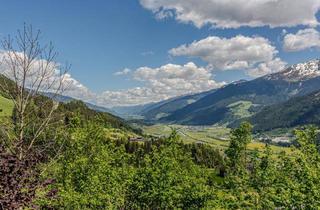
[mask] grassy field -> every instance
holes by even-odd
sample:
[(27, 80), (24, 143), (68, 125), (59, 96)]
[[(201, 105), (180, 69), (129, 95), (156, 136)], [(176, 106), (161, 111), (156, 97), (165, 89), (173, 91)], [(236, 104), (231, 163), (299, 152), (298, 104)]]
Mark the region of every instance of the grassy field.
[(12, 115), (13, 106), (14, 106), (12, 101), (1, 96), (0, 97), (0, 117), (8, 117)]
[[(224, 127), (210, 126), (189, 126), (175, 125), (155, 124), (157, 125), (147, 126), (143, 127), (145, 133), (150, 135), (161, 136), (168, 136), (172, 131), (172, 129), (176, 129), (178, 133), (182, 139), (185, 143), (194, 143), (199, 142), (208, 144), (212, 145), (221, 149), (227, 148), (229, 144), (229, 135), (230, 129)], [(263, 151), (265, 147), (265, 143), (254, 141), (248, 145), (248, 149), (252, 151), (256, 149), (259, 151)], [(280, 153), (281, 151), (290, 152), (291, 150), (290, 148), (271, 145), (272, 150), (276, 153)]]
[(294, 132), (295, 128), (280, 128), (276, 129), (269, 131), (264, 132), (264, 134), (270, 136), (270, 137), (281, 136), (285, 136), (292, 135)]
[(252, 105), (253, 105), (252, 102), (248, 101), (240, 101), (233, 103), (229, 105), (228, 104), (228, 108), (230, 108), (233, 115), (239, 118), (242, 118), (251, 116), (252, 114), (249, 110)]

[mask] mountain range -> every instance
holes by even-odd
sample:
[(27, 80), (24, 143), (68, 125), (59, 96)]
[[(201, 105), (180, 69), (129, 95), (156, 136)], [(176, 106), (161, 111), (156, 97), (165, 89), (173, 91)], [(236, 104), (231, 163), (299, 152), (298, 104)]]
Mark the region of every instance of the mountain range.
[[(226, 125), (232, 125), (242, 120), (247, 120), (251, 121), (260, 129), (270, 129), (277, 126), (266, 126), (268, 121), (266, 119), (276, 119), (272, 116), (273, 110), (277, 110), (277, 116), (283, 120), (278, 126), (291, 126), (304, 122), (310, 122), (315, 123), (320, 122), (315, 119), (310, 120), (311, 114), (299, 115), (294, 123), (286, 119), (285, 112), (291, 117), (302, 113), (306, 110), (304, 104), (308, 104), (312, 101), (313, 110), (317, 108), (317, 99), (318, 93), (313, 92), (320, 90), (320, 60), (312, 60), (307, 62), (293, 65), (279, 72), (248, 81), (243, 80), (229, 84), (218, 89), (186, 96), (182, 96), (152, 104), (141, 106), (132, 113), (142, 116), (145, 121), (149, 121), (167, 123), (173, 123), (189, 125), (211, 125), (215, 124)], [(294, 112), (289, 114), (288, 109)], [(310, 113), (316, 112), (316, 109), (312, 112), (310, 109)], [(125, 112), (125, 107), (121, 112)]]
[[(306, 124), (320, 124), (320, 60), (319, 59), (293, 65), (279, 72), (261, 77), (250, 81), (242, 80), (228, 84), (220, 88), (199, 93), (181, 96), (154, 103), (132, 106), (123, 106), (108, 108), (101, 107), (90, 103), (85, 103), (89, 108), (101, 112), (108, 112), (126, 119), (138, 118), (149, 123), (165, 123), (189, 125), (225, 125), (230, 127), (234, 127), (244, 120), (251, 122), (254, 126), (255, 130), (270, 130), (276, 128), (291, 127)], [(59, 96), (58, 100), (62, 102), (68, 102), (75, 99), (67, 96)]]

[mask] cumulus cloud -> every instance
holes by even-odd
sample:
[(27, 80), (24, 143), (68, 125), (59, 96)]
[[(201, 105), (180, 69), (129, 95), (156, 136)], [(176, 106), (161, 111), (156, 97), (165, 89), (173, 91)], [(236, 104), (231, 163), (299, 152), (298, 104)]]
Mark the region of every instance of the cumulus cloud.
[(119, 105), (131, 105), (154, 102), (182, 95), (200, 92), (216, 88), (224, 84), (223, 82), (219, 83), (213, 80), (210, 71), (203, 67), (199, 67), (191, 62), (184, 65), (167, 64), (158, 68), (143, 67), (139, 68), (133, 72), (133, 79), (144, 82), (145, 86), (143, 87), (139, 87), (118, 91), (106, 91), (101, 94), (98, 99), (98, 103), (102, 105), (114, 106)]
[(313, 26), (318, 25), (316, 14), (320, 7), (320, 0), (140, 0), (140, 4), (145, 8), (152, 11), (156, 17), (160, 19), (173, 17), (180, 22), (185, 23), (192, 23), (199, 28), (207, 24), (220, 28), (237, 28), (243, 26), (248, 26), (252, 27), (261, 26), (268, 26), (272, 27), (304, 25)]
[(320, 34), (317, 30), (312, 28), (308, 28), (308, 29), (299, 30), (296, 34), (286, 34), (284, 38), (283, 47), (284, 50), (289, 52), (293, 52), (300, 51), (310, 48), (319, 48), (320, 46)]
[(204, 39), (187, 44), (182, 45), (169, 51), (169, 54), (173, 56), (184, 56), (201, 58), (202, 60), (207, 62), (214, 70), (234, 70), (236, 69), (245, 70), (249, 75), (254, 76), (263, 75), (271, 72), (275, 72), (281, 70), (285, 64), (280, 58), (275, 58), (278, 52), (274, 46), (272, 46), (269, 40), (262, 37), (248, 37), (240, 35), (228, 39), (214, 36), (210, 36)]
[(190, 62), (184, 65), (167, 64), (158, 68), (141, 67), (134, 72), (134, 79), (146, 82), (148, 86), (154, 89), (155, 93), (160, 94), (167, 94), (175, 96), (184, 94), (197, 92), (214, 88), (220, 85), (211, 79), (212, 75), (208, 70), (202, 67), (197, 67), (194, 63)]
[(162, 100), (165, 96), (161, 95), (157, 95), (153, 94), (152, 89), (144, 87), (137, 87), (129, 89), (116, 91), (105, 91), (100, 95), (98, 96), (97, 100), (97, 104), (109, 107), (116, 106), (127, 106), (141, 104), (158, 101)]
[(259, 77), (264, 75), (269, 74), (275, 73), (286, 68), (287, 63), (283, 61), (279, 58), (275, 58), (274, 60), (268, 61), (267, 62), (258, 64), (255, 68), (253, 68), (246, 70), (247, 74), (251, 76), (252, 77)]
[(122, 70), (114, 73), (115, 76), (118, 76), (127, 75), (131, 73), (131, 69), (127, 68), (126, 68)]
[(82, 100), (88, 102), (94, 103), (96, 102), (97, 94), (94, 93), (90, 90), (84, 85), (77, 80), (73, 78), (70, 74), (66, 74), (64, 77), (64, 80), (69, 84), (68, 87), (63, 94), (69, 96), (73, 98)]
[[(95, 102), (95, 94), (91, 92), (88, 88), (72, 77), (69, 73), (61, 71), (60, 64), (55, 62), (47, 63), (47, 61), (42, 59), (36, 59), (32, 64), (29, 69), (26, 73), (26, 78), (25, 83), (27, 88), (39, 88), (39, 91), (52, 92), (57, 92), (57, 90), (59, 94), (62, 94), (86, 101)], [(2, 51), (0, 53), (0, 62), (0, 73), (8, 78), (13, 79), (18, 82), (19, 85), (22, 85), (24, 74), (19, 62), (16, 63), (16, 71), (12, 71), (10, 67), (9, 68), (10, 63), (6, 62), (12, 52)], [(15, 58), (23, 57), (23, 54), (19, 52), (15, 52), (15, 54), (10, 57)], [(60, 88), (61, 92), (59, 90)]]

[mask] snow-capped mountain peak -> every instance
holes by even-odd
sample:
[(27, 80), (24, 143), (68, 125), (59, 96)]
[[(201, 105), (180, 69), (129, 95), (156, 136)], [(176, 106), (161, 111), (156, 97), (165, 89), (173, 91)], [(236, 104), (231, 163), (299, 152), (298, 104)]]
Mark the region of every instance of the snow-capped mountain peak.
[(320, 76), (320, 59), (315, 59), (317, 60), (313, 60), (303, 63), (296, 64), (291, 66), (287, 68), (283, 71), (273, 74), (267, 76), (267, 79), (283, 79), (287, 81), (301, 81), (311, 79)]

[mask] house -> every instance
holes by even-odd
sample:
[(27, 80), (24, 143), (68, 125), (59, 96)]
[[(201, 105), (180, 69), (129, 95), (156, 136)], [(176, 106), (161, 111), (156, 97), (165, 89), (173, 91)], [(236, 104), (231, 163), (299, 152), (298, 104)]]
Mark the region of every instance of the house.
[(143, 137), (129, 137), (129, 139), (127, 139), (131, 142), (144, 142), (145, 141)]

